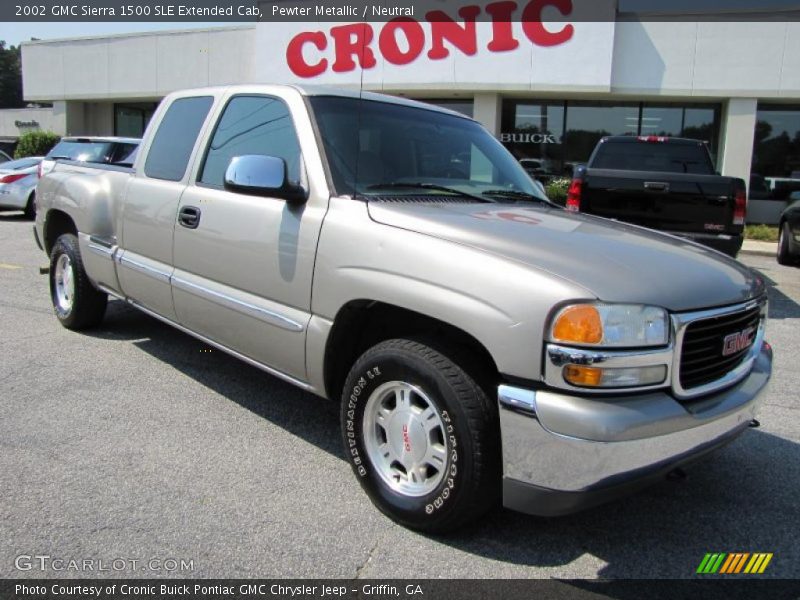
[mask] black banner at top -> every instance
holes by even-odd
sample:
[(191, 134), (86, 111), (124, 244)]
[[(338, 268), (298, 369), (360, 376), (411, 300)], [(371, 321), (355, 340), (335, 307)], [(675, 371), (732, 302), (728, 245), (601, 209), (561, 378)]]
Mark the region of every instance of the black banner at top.
[(796, 0), (3, 0), (0, 4), (0, 22), (182, 22), (217, 21), (221, 23), (240, 22), (318, 22), (389, 21), (395, 19), (411, 19), (434, 21), (465, 20), (488, 21), (498, 20), (585, 21), (789, 21), (800, 20), (800, 3)]

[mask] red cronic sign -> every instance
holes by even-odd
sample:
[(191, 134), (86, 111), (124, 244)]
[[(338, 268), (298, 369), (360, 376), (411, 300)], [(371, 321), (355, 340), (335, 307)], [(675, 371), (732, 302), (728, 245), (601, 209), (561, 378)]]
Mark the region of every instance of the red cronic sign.
[(337, 73), (351, 72), (357, 68), (370, 69), (377, 65), (376, 52), (388, 62), (395, 65), (407, 65), (425, 52), (429, 60), (444, 60), (451, 54), (446, 42), (466, 56), (476, 55), (478, 51), (476, 21), (482, 10), (488, 15), (492, 29), (492, 36), (485, 49), (493, 53), (511, 51), (519, 47), (520, 41), (514, 37), (512, 22), (520, 21), (525, 38), (536, 46), (549, 47), (564, 44), (574, 36), (574, 27), (570, 24), (562, 24), (559, 29), (547, 29), (542, 22), (542, 14), (545, 8), (555, 8), (564, 16), (572, 15), (572, 0), (532, 0), (522, 7), (513, 1), (494, 2), (482, 7), (478, 5), (465, 6), (458, 10), (459, 22), (442, 11), (432, 11), (426, 14), (426, 21), (430, 23), (430, 40), (419, 21), (409, 17), (398, 17), (382, 25), (377, 32), (370, 23), (358, 23), (332, 27), (327, 34), (323, 31), (308, 31), (299, 33), (290, 40), (286, 52), (287, 65), (297, 77), (312, 78), (331, 70)]

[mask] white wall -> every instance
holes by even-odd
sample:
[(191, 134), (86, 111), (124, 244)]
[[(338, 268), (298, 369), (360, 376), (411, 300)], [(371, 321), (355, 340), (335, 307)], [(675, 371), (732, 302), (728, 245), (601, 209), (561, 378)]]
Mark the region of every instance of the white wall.
[(82, 100), (157, 98), (177, 89), (249, 82), (254, 80), (254, 26), (184, 31), (161, 32), (51, 41), (27, 42), (22, 43), (23, 83), (24, 98), (29, 101)]
[[(4, 109), (0, 110), (0, 136), (5, 137), (17, 137), (28, 131), (40, 130), (45, 131), (52, 131), (60, 135), (64, 134), (66, 130), (66, 117), (64, 113), (56, 113), (52, 108), (25, 108), (23, 109)], [(19, 127), (14, 123), (18, 121), (25, 122), (35, 121), (39, 126), (33, 127), (27, 126)]]
[(775, 21), (758, 23), (695, 22), (691, 23), (657, 22), (621, 22), (616, 25), (611, 88), (613, 92), (633, 94), (716, 97), (800, 98), (800, 23)]
[[(420, 53), (408, 64), (393, 64), (382, 55), (380, 40), (388, 24), (379, 22), (367, 23), (373, 37), (367, 48), (374, 54), (376, 65), (362, 71), (359, 67), (343, 72), (334, 72), (335, 44), (330, 32), (342, 23), (297, 23), (261, 22), (256, 25), (255, 78), (260, 83), (283, 83), (290, 82), (357, 87), (363, 84), (366, 89), (390, 92), (465, 90), (507, 91), (549, 91), (608, 92), (610, 88), (615, 23), (579, 21), (570, 24), (550, 23), (547, 31), (556, 32), (569, 28), (573, 33), (568, 41), (548, 47), (538, 45), (526, 37), (521, 22), (511, 23), (514, 38), (519, 44), (514, 50), (493, 52), (488, 49), (494, 36), (491, 22), (476, 23), (476, 53), (468, 55), (446, 44), (450, 56), (442, 59), (428, 58), (432, 37), (431, 23), (421, 22), (425, 43)], [(326, 62), (325, 72), (303, 77), (293, 71), (287, 60), (287, 50), (297, 35), (311, 32), (322, 32), (325, 36), (325, 48), (321, 50), (309, 42), (302, 45), (302, 54), (309, 65)], [(403, 33), (395, 33), (398, 45), (408, 46)], [(613, 7), (607, 0), (602, 1), (608, 6), (610, 19)]]

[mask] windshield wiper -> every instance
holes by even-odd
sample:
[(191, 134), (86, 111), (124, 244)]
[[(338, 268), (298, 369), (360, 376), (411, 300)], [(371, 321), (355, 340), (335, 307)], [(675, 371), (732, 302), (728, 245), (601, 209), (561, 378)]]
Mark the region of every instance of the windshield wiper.
[(483, 195), (505, 197), (529, 201), (536, 201), (550, 205), (557, 206), (557, 205), (548, 199), (542, 198), (533, 194), (515, 190), (497, 189), (493, 190), (489, 190), (481, 192)]
[(480, 195), (467, 192), (454, 188), (437, 184), (422, 182), (389, 182), (370, 185), (366, 189), (370, 190), (379, 189), (422, 189), (446, 192), (474, 199), (486, 203), (494, 203), (495, 201)]

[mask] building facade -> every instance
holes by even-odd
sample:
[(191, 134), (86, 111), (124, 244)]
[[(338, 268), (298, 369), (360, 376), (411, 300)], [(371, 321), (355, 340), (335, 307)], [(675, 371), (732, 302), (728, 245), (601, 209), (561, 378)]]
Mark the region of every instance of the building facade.
[[(168, 92), (182, 88), (252, 82), (293, 82), (363, 88), (435, 102), (470, 115), (485, 125), (517, 158), (537, 161), (543, 175), (568, 177), (575, 164), (586, 161), (599, 138), (608, 134), (682, 136), (706, 140), (720, 173), (744, 178), (751, 186), (750, 200), (769, 197), (775, 200), (750, 207), (775, 213), (783, 206), (778, 189), (791, 191), (800, 174), (800, 22), (785, 22), (632, 20), (619, 13), (618, 3), (608, 0), (604, 20), (585, 21), (581, 0), (524, 1), (517, 3), (479, 3), (463, 7), (456, 13), (369, 23), (260, 23), (248, 26), (23, 43), (22, 49), (24, 94), (27, 101), (53, 103), (59, 133), (140, 136), (159, 100)], [(599, 0), (588, 0), (596, 17)]]

